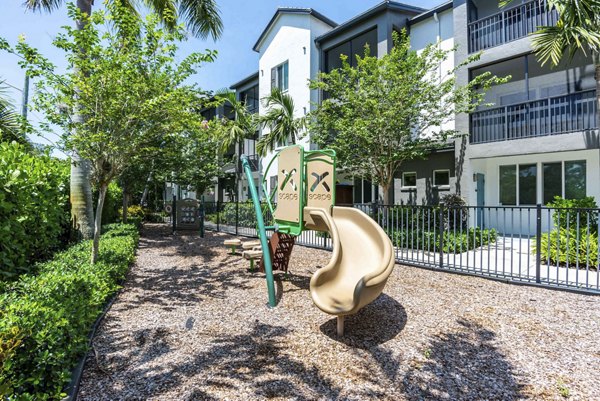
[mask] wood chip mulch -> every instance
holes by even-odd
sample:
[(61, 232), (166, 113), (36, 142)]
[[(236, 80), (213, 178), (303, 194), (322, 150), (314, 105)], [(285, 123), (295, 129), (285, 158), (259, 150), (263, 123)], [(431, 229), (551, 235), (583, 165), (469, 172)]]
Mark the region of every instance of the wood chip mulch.
[(600, 298), (540, 288), (507, 284), (489, 280), (397, 265), (382, 296), (346, 321), (346, 336), (337, 338), (335, 318), (321, 312), (313, 305), (308, 289), (311, 273), (328, 262), (330, 252), (296, 246), (292, 254), (289, 278), (280, 277), (276, 283), (280, 303), (275, 309), (266, 308), (267, 294), (264, 275), (248, 272), (249, 263), (239, 255), (232, 256), (222, 244), (230, 235), (210, 233), (204, 238), (182, 232), (172, 236), (167, 226), (147, 225), (143, 232), (136, 261), (122, 290), (98, 331), (89, 352), (79, 394), (79, 400), (151, 399), (156, 400), (206, 400), (295, 399), (299, 400), (432, 399), (458, 400), (565, 399), (585, 400), (600, 399)]

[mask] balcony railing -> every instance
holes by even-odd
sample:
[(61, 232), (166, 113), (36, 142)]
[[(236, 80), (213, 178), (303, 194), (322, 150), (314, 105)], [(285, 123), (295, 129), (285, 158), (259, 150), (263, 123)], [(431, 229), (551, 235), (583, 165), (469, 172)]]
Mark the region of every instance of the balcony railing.
[(499, 45), (524, 37), (529, 34), (535, 32), (541, 26), (551, 26), (556, 24), (558, 15), (555, 9), (550, 9), (546, 0), (535, 0), (513, 7), (509, 8), (487, 17), (482, 18), (468, 24), (468, 36), (469, 40), (468, 45), (470, 53), (476, 52)]
[(249, 155), (247, 156), (250, 167), (252, 172), (258, 171), (259, 163), (259, 156), (257, 155)]
[(581, 92), (522, 103), (475, 112), (470, 115), (471, 122), (470, 137), (470, 143), (482, 143), (551, 135), (577, 131), (583, 131), (598, 128), (597, 119), (597, 103), (595, 90)]

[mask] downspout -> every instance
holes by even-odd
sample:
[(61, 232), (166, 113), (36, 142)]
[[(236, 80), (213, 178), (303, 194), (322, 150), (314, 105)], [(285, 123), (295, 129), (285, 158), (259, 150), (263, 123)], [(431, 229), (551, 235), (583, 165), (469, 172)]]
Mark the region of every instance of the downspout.
[[(437, 12), (433, 12), (433, 18), (435, 22), (436, 22), (438, 26), (438, 30), (436, 40), (439, 49), (441, 50), (441, 43), (442, 39), (441, 30), (441, 22), (439, 16)], [(441, 61), (440, 64), (438, 68), (439, 76), (439, 80), (441, 84), (442, 76), (442, 70)]]

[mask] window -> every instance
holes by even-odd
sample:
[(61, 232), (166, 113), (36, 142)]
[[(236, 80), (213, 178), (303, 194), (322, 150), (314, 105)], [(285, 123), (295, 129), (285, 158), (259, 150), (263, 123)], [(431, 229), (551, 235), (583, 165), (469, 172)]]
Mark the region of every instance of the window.
[(563, 192), (562, 173), (562, 162), (556, 162), (554, 163), (544, 163), (542, 168), (543, 174), (543, 205), (553, 201), (555, 196), (562, 196)]
[(499, 176), (500, 194), (500, 203), (503, 205), (535, 205), (537, 202), (537, 164), (524, 164), (516, 166), (517, 165), (500, 166)]
[(548, 64), (542, 67), (534, 55), (521, 56), (471, 70), (471, 77), (474, 78), (484, 73), (488, 72), (499, 77), (511, 76), (508, 82), (494, 86), (485, 92), (485, 101), (478, 108), (486, 109), (490, 103), (495, 107), (558, 96), (594, 89), (596, 84), (594, 77), (594, 67), (591, 60), (578, 53), (571, 61), (563, 63), (558, 67), (552, 67)]
[(404, 172), (402, 176), (402, 187), (405, 188), (416, 188), (417, 184), (417, 176), (416, 172)]
[(448, 170), (434, 170), (433, 173), (433, 185), (437, 187), (449, 187), (450, 183), (450, 171)]
[(568, 161), (564, 163), (565, 185), (565, 193), (564, 197), (568, 199), (583, 199), (586, 195), (586, 161)]
[(500, 166), (499, 182), (500, 184), (500, 197), (499, 195), (501, 205), (516, 205), (516, 192), (517, 188), (516, 175), (516, 165), (512, 165), (508, 166)]
[(335, 69), (342, 67), (342, 63), (339, 57), (343, 54), (349, 58), (347, 60), (351, 67), (356, 67), (356, 55), (364, 56), (365, 49), (365, 45), (369, 45), (369, 54), (372, 56), (377, 56), (377, 29), (372, 29), (359, 35), (352, 39), (342, 43), (326, 51), (325, 56), (325, 72), (330, 72)]
[(537, 164), (528, 164), (526, 165), (519, 165), (519, 205), (535, 205), (537, 202)]
[(240, 99), (246, 107), (250, 113), (254, 113), (258, 112), (259, 103), (259, 99), (258, 86), (254, 86), (240, 93)]
[(271, 69), (271, 89), (278, 88), (282, 91), (288, 91), (288, 61), (287, 61)]
[(559, 162), (543, 163), (543, 203), (546, 204), (554, 200), (554, 196), (560, 196), (569, 199), (583, 199), (586, 195), (586, 161), (567, 161), (563, 162)]

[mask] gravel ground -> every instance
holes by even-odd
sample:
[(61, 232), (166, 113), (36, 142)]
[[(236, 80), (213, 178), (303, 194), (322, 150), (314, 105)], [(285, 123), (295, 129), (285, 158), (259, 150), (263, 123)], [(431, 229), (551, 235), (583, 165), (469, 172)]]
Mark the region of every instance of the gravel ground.
[(308, 289), (311, 272), (328, 262), (329, 252), (295, 246), (290, 265), (290, 276), (276, 281), (280, 303), (276, 309), (266, 308), (267, 292), (263, 275), (247, 272), (248, 261), (229, 255), (221, 243), (231, 236), (210, 233), (204, 239), (191, 235), (172, 235), (166, 226), (148, 225), (142, 234), (138, 256), (125, 285), (97, 333), (88, 357), (79, 395), (81, 400), (150, 399), (158, 400), (285, 399), (451, 399), (600, 399), (599, 368), (600, 298), (537, 288), (505, 284), (495, 281), (397, 265), (382, 296), (346, 321), (346, 336), (337, 338), (334, 318), (321, 312), (312, 303)]

